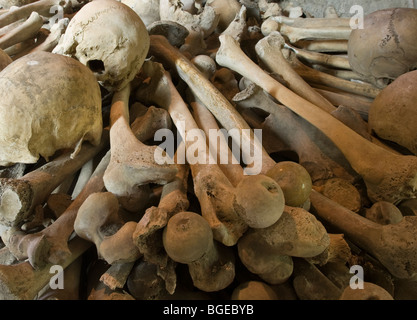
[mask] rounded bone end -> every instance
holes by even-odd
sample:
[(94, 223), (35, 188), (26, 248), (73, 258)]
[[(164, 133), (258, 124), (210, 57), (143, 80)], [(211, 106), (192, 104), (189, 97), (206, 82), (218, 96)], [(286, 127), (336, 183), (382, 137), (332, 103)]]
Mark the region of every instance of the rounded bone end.
[(306, 169), (298, 163), (290, 161), (283, 161), (278, 163), (265, 174), (275, 180), (280, 186), (284, 195), (286, 205), (296, 207), (301, 207), (309, 198), (312, 188), (312, 180), (310, 175)]
[(179, 263), (188, 264), (200, 259), (209, 249), (213, 244), (213, 234), (209, 224), (201, 215), (193, 212), (180, 212), (170, 218), (163, 232), (163, 245), (170, 258)]
[(231, 296), (231, 300), (278, 300), (278, 297), (274, 290), (268, 285), (260, 281), (249, 281), (241, 284), (234, 289)]
[(368, 282), (363, 282), (363, 289), (357, 288), (359, 289), (354, 289), (350, 286), (346, 287), (341, 296), (339, 300), (394, 300), (394, 298), (383, 288), (375, 284)]
[(283, 192), (277, 182), (271, 178), (264, 175), (256, 175), (252, 176), (244, 176), (243, 178), (237, 186), (233, 204), (235, 210), (250, 228), (265, 228), (274, 224), (281, 216), (284, 210), (285, 200)]

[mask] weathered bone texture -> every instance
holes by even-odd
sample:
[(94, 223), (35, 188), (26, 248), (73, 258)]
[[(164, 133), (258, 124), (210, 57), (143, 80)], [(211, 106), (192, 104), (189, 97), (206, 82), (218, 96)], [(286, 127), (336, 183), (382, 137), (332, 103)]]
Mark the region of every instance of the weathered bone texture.
[(209, 223), (199, 214), (192, 212), (180, 212), (170, 218), (163, 234), (163, 241), (164, 247), (168, 254), (174, 261), (188, 265), (189, 270), (194, 286), (203, 291), (208, 292), (213, 292), (221, 290), (227, 287), (233, 282), (235, 275), (235, 260), (232, 248), (224, 246), (213, 239), (213, 234)]
[(288, 38), (290, 42), (294, 44), (298, 41), (303, 40), (348, 40), (352, 30), (350, 27), (343, 26), (325, 27), (309, 27), (303, 28), (291, 26), (284, 24), (279, 25), (279, 30), (282, 34)]
[[(157, 64), (148, 63), (143, 67), (145, 74), (151, 75), (156, 82), (145, 90), (138, 89), (138, 96), (146, 100), (152, 99), (169, 112), (181, 135), (186, 144), (186, 149), (194, 144), (187, 135), (190, 131), (197, 136), (198, 150), (201, 151), (200, 159), (190, 161), (194, 184), (194, 190), (201, 206), (203, 215), (209, 222), (215, 234), (215, 239), (227, 245), (234, 245), (238, 239), (249, 226), (257, 228), (269, 226), (278, 219), (282, 213), (284, 201), (282, 191), (277, 183), (272, 179), (263, 175), (244, 176), (235, 189), (216, 163), (211, 153), (207, 151), (206, 139), (200, 131), (187, 106), (164, 70)], [(252, 198), (251, 193), (257, 195)]]
[[(50, 273), (51, 263), (46, 265), (40, 269), (34, 269), (29, 262), (21, 262), (17, 264), (8, 266), (4, 265), (0, 265), (0, 299), (5, 300), (33, 300), (41, 289), (45, 287), (54, 274), (55, 273)], [(79, 238), (75, 238), (69, 241), (68, 256), (59, 263), (64, 269), (84, 253), (91, 245), (89, 242)]]
[(364, 21), (365, 28), (353, 30), (349, 39), (348, 52), (349, 61), (353, 70), (366, 77), (374, 84), (382, 87), (399, 76), (415, 69), (417, 65), (416, 43), (417, 37), (415, 33), (410, 31), (417, 29), (417, 9), (413, 8), (392, 8), (375, 11), (365, 16)]
[(228, 28), (230, 24), (235, 18), (239, 13), (242, 7), (241, 3), (236, 0), (225, 1), (219, 0), (210, 0), (206, 2), (206, 6), (211, 6), (219, 17), (217, 28), (218, 28), (218, 31), (222, 32)]
[(365, 218), (375, 222), (384, 225), (400, 223), (403, 218), (403, 215), (400, 210), (397, 206), (389, 202), (384, 201), (380, 201), (373, 204), (370, 208), (365, 210)]
[(230, 298), (232, 300), (279, 300), (277, 295), (272, 287), (261, 281), (252, 280), (239, 284), (233, 291)]
[(295, 47), (315, 52), (326, 53), (347, 53), (348, 49), (348, 40), (301, 40), (293, 44)]
[(281, 76), (285, 82), (287, 87), (305, 99), (325, 110), (328, 112), (333, 112), (336, 108), (328, 101), (310, 86), (293, 68), (283, 55), (282, 50), (285, 45), (285, 39), (278, 32), (274, 32), (259, 41), (256, 45), (256, 52), (263, 63), (273, 72)]
[[(275, 136), (279, 137), (287, 146), (297, 153), (299, 159), (299, 163), (307, 170), (311, 177), (313, 183), (335, 177), (342, 177), (351, 181), (355, 178), (350, 168), (336, 156), (336, 150), (328, 139), (324, 139), (320, 133), (314, 132), (314, 128), (307, 123), (290, 110), (283, 106), (276, 103), (258, 86), (247, 81), (241, 81), (241, 85), (243, 90), (233, 98), (236, 103), (239, 111), (244, 115), (247, 109), (260, 109), (269, 114), (263, 123), (259, 123), (257, 128), (261, 128), (266, 136), (269, 132)], [(295, 132), (292, 128), (298, 128)], [(322, 144), (317, 142), (322, 140)]]
[(314, 265), (305, 259), (295, 258), (294, 261), (294, 270), (292, 283), (297, 295), (300, 300), (338, 300), (342, 294), (342, 290), (340, 289), (331, 281)]
[(360, 290), (356, 290), (348, 286), (345, 288), (340, 297), (340, 300), (357, 300), (355, 301), (362, 300), (394, 300), (391, 294), (390, 294), (383, 288), (373, 283), (364, 281), (364, 288)]
[(17, 179), (9, 178), (1, 178), (0, 181), (1, 204), (0, 209), (0, 222), (5, 225), (14, 226), (19, 225), (30, 217), (36, 207), (43, 204), (54, 189), (60, 185), (66, 179), (74, 174), (88, 161), (109, 145), (108, 132), (103, 131), (103, 133), (100, 144), (96, 146), (85, 144), (75, 158), (72, 158), (70, 153), (66, 153)]
[(120, 91), (114, 93), (112, 102), (110, 118), (111, 124), (110, 135), (111, 160), (104, 176), (104, 182), (107, 190), (117, 195), (125, 196), (131, 192), (135, 187), (145, 185), (150, 183), (163, 184), (173, 180), (177, 172), (175, 165), (163, 163), (163, 159), (157, 159), (156, 150), (160, 147), (146, 145), (138, 140), (132, 131), (129, 125), (129, 100), (131, 89), (131, 84), (129, 84)]
[(212, 34), (218, 25), (220, 16), (216, 12), (214, 8), (210, 6), (204, 6), (203, 10), (199, 13), (195, 14), (183, 10), (181, 6), (180, 1), (176, 0), (160, 0), (160, 19), (163, 20), (173, 21), (183, 25), (191, 32), (198, 29), (203, 32), (203, 38), (207, 38), (211, 34)]
[(110, 159), (110, 152), (107, 152), (98, 165), (93, 174), (79, 195), (74, 200), (68, 208), (51, 225), (37, 233), (29, 234), (22, 239), (17, 248), (23, 258), (26, 254), (31, 266), (36, 269), (40, 269), (49, 263), (55, 264), (59, 264), (66, 259), (70, 254), (68, 247), (68, 242), (74, 230), (74, 224), (79, 208), (88, 196), (92, 193), (103, 191), (104, 185), (102, 177)]
[(411, 71), (399, 76), (390, 84), (382, 90), (372, 103), (369, 110), (369, 126), (371, 131), (380, 138), (394, 142), (406, 148), (415, 155), (417, 155), (417, 137), (415, 131), (415, 126), (417, 115), (417, 111), (415, 107), (416, 91), (413, 84), (417, 83), (417, 71)]
[(317, 192), (313, 190), (310, 197), (312, 204), (314, 214), (333, 226), (339, 229), (354, 243), (371, 254), (396, 277), (410, 279), (416, 276), (417, 270), (417, 265), (416, 226), (417, 222), (416, 217), (409, 216), (403, 218), (398, 224), (383, 225), (373, 222), (341, 206)]
[(147, 27), (153, 23), (161, 20), (160, 17), (160, 10), (159, 6), (160, 6), (159, 0), (121, 0), (121, 2), (133, 9), (139, 16), (145, 25)]
[(128, 278), (133, 268), (136, 261), (131, 262), (127, 262), (113, 263), (106, 272), (101, 275), (100, 280), (102, 282), (108, 287), (113, 290), (119, 289), (123, 289), (125, 286)]
[(136, 261), (141, 255), (138, 249), (133, 242), (133, 233), (136, 227), (136, 221), (123, 221), (119, 215), (119, 203), (117, 197), (110, 192), (95, 192), (88, 196), (79, 208), (74, 224), (74, 232), (79, 236), (94, 243), (97, 250), (98, 257), (104, 260), (109, 264), (127, 263)]
[[(100, 141), (103, 129), (101, 107), (101, 94), (99, 86), (92, 72), (79, 62), (71, 58), (46, 52), (36, 52), (27, 55), (15, 61), (6, 67), (0, 74), (0, 84), (2, 100), (0, 107), (1, 137), (0, 142), (0, 162), (3, 166), (19, 162), (28, 163), (36, 163), (41, 156), (47, 159), (60, 149), (75, 148), (74, 156), (79, 150), (83, 141), (88, 141), (96, 146)], [(45, 68), (49, 72), (44, 72)]]
[(19, 26), (4, 35), (0, 39), (0, 48), (5, 49), (15, 44), (26, 40), (34, 37), (38, 32), (44, 23), (43, 19), (37, 12), (33, 12), (25, 22)]
[(0, 71), (1, 71), (8, 65), (13, 62), (13, 61), (9, 55), (3, 50), (0, 50)]
[(275, 285), (284, 283), (289, 279), (293, 271), (293, 262), (290, 256), (281, 254), (278, 252), (262, 238), (258, 234), (248, 231), (245, 235), (240, 238), (237, 245), (238, 249), (238, 254), (241, 261), (250, 272), (259, 276), (263, 280), (269, 284)]
[[(209, 80), (205, 78), (197, 68), (184, 56), (175, 48), (171, 46), (165, 38), (160, 36), (151, 36), (151, 45), (150, 52), (171, 65), (182, 79), (187, 83), (190, 88), (205, 106), (209, 109), (225, 130), (230, 130), (237, 127), (241, 131), (241, 139), (251, 146), (249, 149), (254, 150), (255, 157), (267, 154), (257, 139), (251, 139), (250, 135), (252, 134), (249, 126), (230, 103), (215, 87)], [(257, 163), (262, 163), (263, 172), (274, 165), (273, 163), (267, 163), (269, 157), (265, 157)], [(249, 150), (244, 150), (242, 155), (245, 159), (245, 154)], [(241, 129), (250, 129), (244, 131)]]
[(143, 22), (133, 9), (117, 0), (103, 0), (101, 1), (91, 1), (83, 6), (70, 21), (66, 30), (58, 45), (54, 48), (53, 52), (74, 58), (91, 69), (99, 82), (104, 87), (110, 91), (116, 91), (121, 89), (131, 81), (139, 71), (146, 57), (149, 47), (149, 35)]
[[(233, 38), (221, 34), (220, 38), (221, 46), (216, 56), (216, 61), (221, 65), (232, 69), (260, 86), (280, 102), (305, 119), (325, 134), (339, 148), (355, 171), (360, 174), (366, 184), (369, 197), (372, 201), (386, 200), (394, 203), (402, 200), (416, 197), (417, 185), (417, 158), (413, 156), (406, 156), (395, 154), (367, 140), (324, 111), (294, 93), (267, 74), (244, 54), (237, 43)], [(364, 153), (368, 156), (363, 157)]]
[(50, 32), (44, 41), (29, 52), (43, 51), (52, 52), (55, 47), (57, 46), (62, 35), (64, 34), (67, 27), (69, 23), (69, 18), (65, 18), (61, 19), (50, 28)]

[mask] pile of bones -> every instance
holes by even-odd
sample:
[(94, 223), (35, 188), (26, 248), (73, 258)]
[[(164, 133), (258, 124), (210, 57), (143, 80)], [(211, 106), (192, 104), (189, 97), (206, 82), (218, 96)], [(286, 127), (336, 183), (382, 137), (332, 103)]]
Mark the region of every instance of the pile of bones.
[(36, 0), (1, 0), (0, 23), (0, 97), (0, 298), (28, 300), (173, 300), (202, 299), (237, 300), (396, 300), (417, 298), (417, 146), (416, 125), (417, 8), (390, 8), (365, 15), (362, 28), (353, 28), (351, 19), (341, 16), (330, 6), (320, 19), (298, 7), (265, 0), (120, 0)]

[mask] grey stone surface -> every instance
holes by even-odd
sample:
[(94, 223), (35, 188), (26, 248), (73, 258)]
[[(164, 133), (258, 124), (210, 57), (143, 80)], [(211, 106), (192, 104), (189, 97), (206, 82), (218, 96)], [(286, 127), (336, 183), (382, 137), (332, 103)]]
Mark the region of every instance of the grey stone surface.
[(371, 1), (367, 0), (318, 0), (314, 1), (310, 0), (292, 0), (290, 1), (278, 1), (282, 8), (285, 8), (290, 2), (295, 6), (301, 6), (304, 10), (306, 12), (317, 18), (323, 17), (325, 10), (328, 6), (333, 6), (338, 14), (342, 17), (349, 17), (353, 16), (356, 12), (350, 13), (350, 9), (355, 5), (359, 5), (363, 7), (365, 15), (366, 14), (382, 9), (397, 7), (406, 7), (417, 8), (417, 0), (375, 0)]

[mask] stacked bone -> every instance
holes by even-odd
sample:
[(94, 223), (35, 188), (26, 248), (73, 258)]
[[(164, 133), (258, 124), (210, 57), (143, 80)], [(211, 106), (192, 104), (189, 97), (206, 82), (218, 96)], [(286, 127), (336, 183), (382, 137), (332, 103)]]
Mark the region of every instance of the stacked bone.
[[(341, 18), (329, 7), (327, 18), (312, 18), (299, 7), (280, 7), (279, 1), (96, 0), (89, 2), (42, 0), (4, 4), (0, 16), (2, 60), (0, 117), (2, 122), (0, 145), (1, 176), (0, 185), (0, 295), (1, 299), (140, 300), (171, 299), (282, 299), (317, 300), (416, 299), (417, 251), (416, 227), (417, 161), (415, 154), (413, 93), (411, 82), (415, 83), (415, 36), (400, 24), (416, 23), (415, 9), (391, 9), (366, 16), (364, 29), (351, 30), (350, 19)], [(366, 280), (362, 289), (353, 290), (351, 268), (362, 267)], [(370, 60), (363, 59), (371, 42), (381, 44)], [(395, 118), (402, 126), (392, 125), (394, 101), (401, 110)], [(64, 268), (63, 280), (54, 276), (51, 266)], [(64, 290), (51, 285), (51, 281), (64, 281)], [(408, 88), (407, 94), (396, 96), (400, 88)], [(262, 129), (262, 140), (254, 133)], [(387, 59), (394, 62), (386, 69)], [(371, 31), (375, 25), (380, 33)]]

